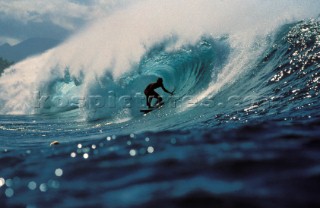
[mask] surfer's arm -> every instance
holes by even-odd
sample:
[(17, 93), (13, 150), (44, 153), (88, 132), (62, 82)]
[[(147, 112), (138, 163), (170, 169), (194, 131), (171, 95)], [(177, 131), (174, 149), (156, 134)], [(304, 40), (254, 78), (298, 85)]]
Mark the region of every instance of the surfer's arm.
[(161, 88), (162, 86), (163, 91), (169, 94), (173, 95), (173, 93), (168, 91), (162, 84)]

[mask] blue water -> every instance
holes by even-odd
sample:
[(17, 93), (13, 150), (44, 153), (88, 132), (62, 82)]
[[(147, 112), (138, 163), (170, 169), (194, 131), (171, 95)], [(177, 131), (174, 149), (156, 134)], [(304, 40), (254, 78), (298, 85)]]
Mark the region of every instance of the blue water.
[[(244, 56), (235, 56), (239, 51), (228, 34), (219, 37), (203, 35), (196, 41), (177, 46), (179, 36), (171, 36), (158, 41), (146, 50), (138, 61), (131, 65), (131, 69), (117, 77), (108, 70), (95, 76), (94, 81), (88, 85), (85, 70), (78, 73), (70, 66), (58, 70), (60, 65), (52, 67), (50, 78), (39, 81), (35, 94), (29, 94), (15, 85), (16, 91), (4, 86), (6, 76), (17, 76), (16, 70), (24, 67), (14, 66), (3, 75), (1, 83), (3, 93), (12, 93), (12, 99), (1, 98), (2, 112), (0, 119), (0, 207), (214, 207), (319, 207), (320, 179), (320, 105), (319, 98), (320, 76), (320, 22), (316, 20), (302, 20), (283, 24), (261, 41), (250, 46), (246, 54), (251, 56), (243, 63)], [(176, 91), (173, 97), (163, 95), (166, 105), (144, 116), (138, 111), (144, 107), (143, 89), (150, 82), (154, 81), (161, 76), (167, 89)], [(32, 97), (31, 102), (18, 105), (27, 97)], [(85, 100), (69, 98), (80, 94)], [(49, 98), (41, 101), (41, 95)], [(233, 73), (236, 68), (242, 73)], [(34, 63), (33, 59), (24, 63)]]

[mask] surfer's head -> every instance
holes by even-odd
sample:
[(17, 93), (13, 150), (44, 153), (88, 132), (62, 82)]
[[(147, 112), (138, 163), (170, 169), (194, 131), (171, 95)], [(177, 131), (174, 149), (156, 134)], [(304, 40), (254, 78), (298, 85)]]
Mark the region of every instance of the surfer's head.
[(163, 79), (162, 78), (158, 78), (157, 81), (157, 83), (163, 83)]

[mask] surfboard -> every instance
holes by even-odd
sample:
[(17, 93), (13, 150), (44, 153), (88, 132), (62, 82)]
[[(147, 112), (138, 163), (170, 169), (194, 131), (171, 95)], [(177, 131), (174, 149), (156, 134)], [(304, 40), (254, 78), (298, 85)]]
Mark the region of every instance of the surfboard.
[(155, 106), (151, 108), (146, 109), (142, 109), (139, 111), (143, 113), (146, 114), (152, 111), (162, 107), (164, 104), (164, 102), (162, 102), (160, 103)]

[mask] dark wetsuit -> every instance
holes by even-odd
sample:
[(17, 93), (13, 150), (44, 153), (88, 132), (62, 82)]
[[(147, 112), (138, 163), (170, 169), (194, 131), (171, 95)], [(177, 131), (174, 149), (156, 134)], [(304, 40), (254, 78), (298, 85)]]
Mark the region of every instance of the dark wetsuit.
[(155, 89), (160, 88), (160, 86), (163, 90), (164, 91), (171, 94), (168, 90), (165, 89), (162, 82), (156, 82), (148, 85), (144, 91), (145, 96), (146, 94), (147, 105), (150, 109), (151, 105), (152, 98), (156, 98), (157, 100), (157, 101), (156, 105), (160, 103), (162, 100), (161, 96), (156, 92), (155, 93)]

